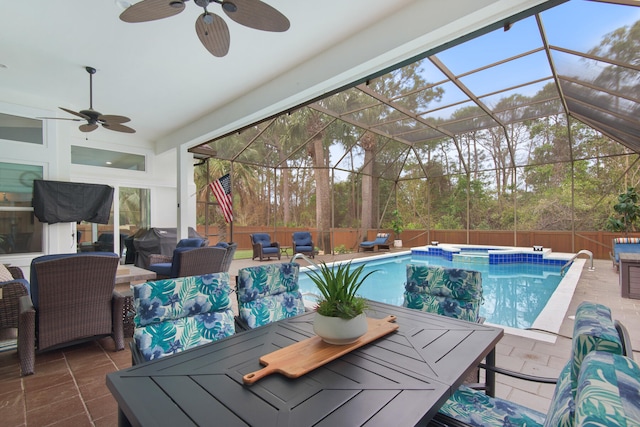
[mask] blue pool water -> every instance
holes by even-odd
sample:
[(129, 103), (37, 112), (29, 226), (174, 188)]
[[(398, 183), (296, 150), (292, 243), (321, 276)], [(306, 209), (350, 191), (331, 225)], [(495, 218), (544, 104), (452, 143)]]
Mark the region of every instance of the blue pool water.
[[(440, 257), (417, 255), (402, 255), (373, 260), (353, 261), (354, 266), (365, 263), (365, 272), (378, 270), (366, 279), (358, 294), (364, 297), (373, 300), (399, 306), (403, 304), (404, 285), (406, 281), (406, 263), (413, 263), (470, 269), (480, 271), (482, 275), (484, 302), (479, 312), (488, 323), (522, 329), (531, 327), (562, 279), (559, 265), (517, 263), (503, 264), (484, 264), (448, 261)], [(304, 272), (301, 272), (299, 281), (301, 292), (318, 293), (317, 288)]]

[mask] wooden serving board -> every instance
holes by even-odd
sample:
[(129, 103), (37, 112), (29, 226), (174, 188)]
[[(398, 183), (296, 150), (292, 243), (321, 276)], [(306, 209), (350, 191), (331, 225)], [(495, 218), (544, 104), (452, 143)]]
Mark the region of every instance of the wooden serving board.
[(259, 370), (243, 375), (244, 384), (251, 384), (268, 375), (278, 372), (290, 378), (297, 378), (335, 359), (398, 329), (400, 325), (394, 324), (396, 316), (388, 316), (382, 319), (375, 319), (367, 318), (368, 324), (368, 331), (354, 343), (343, 345), (334, 345), (326, 343), (319, 337), (315, 336), (283, 348), (263, 356), (259, 360), (265, 367)]

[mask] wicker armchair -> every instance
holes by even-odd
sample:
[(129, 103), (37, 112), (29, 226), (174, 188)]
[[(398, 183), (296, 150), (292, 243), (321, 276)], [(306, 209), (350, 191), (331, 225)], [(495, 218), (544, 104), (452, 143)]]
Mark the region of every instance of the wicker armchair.
[(18, 351), (23, 376), (34, 373), (35, 351), (42, 352), (106, 336), (112, 336), (115, 342), (115, 350), (124, 350), (123, 318), (124, 296), (114, 290), (119, 257), (116, 253), (95, 252), (91, 253), (58, 254), (42, 256), (34, 259), (31, 264), (31, 297), (25, 296), (20, 297), (18, 335)]
[(29, 282), (24, 279), (24, 275), (20, 267), (10, 266), (7, 268), (11, 274), (14, 280), (0, 283), (0, 291), (2, 295), (0, 299), (0, 329), (3, 335), (6, 333), (6, 337), (14, 337), (18, 327), (19, 299), (23, 296), (29, 295)]
[(197, 248), (187, 247), (181, 247), (174, 250), (173, 256), (169, 261), (167, 257), (160, 255), (151, 255), (149, 270), (156, 272), (158, 279), (194, 276), (221, 272), (224, 260), (227, 253), (227, 249), (216, 247), (201, 247)]

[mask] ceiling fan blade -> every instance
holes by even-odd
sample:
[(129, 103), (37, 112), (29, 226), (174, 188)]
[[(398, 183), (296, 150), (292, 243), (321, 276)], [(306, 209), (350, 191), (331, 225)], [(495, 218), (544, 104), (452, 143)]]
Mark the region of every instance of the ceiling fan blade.
[(78, 112), (73, 111), (62, 107), (58, 107), (62, 110), (68, 113), (82, 118), (89, 121), (90, 117)]
[(145, 22), (161, 19), (176, 15), (183, 11), (185, 6), (183, 1), (161, 0), (143, 0), (132, 5), (123, 11), (119, 16), (122, 21), (130, 23)]
[(130, 121), (130, 118), (124, 116), (116, 115), (101, 115), (97, 117), (99, 121), (112, 124), (121, 123), (125, 123)]
[[(287, 17), (271, 6), (259, 0), (225, 0), (221, 6), (229, 18), (242, 25), (252, 28), (265, 31), (280, 32), (287, 31), (290, 27), (290, 23)], [(224, 4), (232, 4), (236, 6), (236, 10), (230, 5)]]
[(36, 119), (43, 120), (51, 119), (52, 120), (60, 120), (77, 121), (82, 121), (82, 119), (76, 118), (69, 118), (51, 117), (35, 117)]
[[(228, 27), (225, 21), (219, 16), (209, 12), (205, 12), (197, 18), (195, 27), (197, 35), (204, 46), (211, 54), (217, 57), (223, 57), (228, 53), (230, 44), (230, 36)], [(211, 18), (212, 18), (210, 23), (205, 22)]]
[(103, 123), (102, 126), (107, 129), (114, 131), (128, 133), (134, 133), (137, 132), (133, 129), (127, 126), (117, 123)]
[(98, 125), (96, 124), (83, 124), (79, 126), (79, 130), (83, 132), (90, 132), (98, 128)]

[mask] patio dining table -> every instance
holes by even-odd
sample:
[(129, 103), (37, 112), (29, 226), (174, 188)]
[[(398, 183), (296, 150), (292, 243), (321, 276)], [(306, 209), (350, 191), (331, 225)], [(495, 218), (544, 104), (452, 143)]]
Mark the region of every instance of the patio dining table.
[(503, 329), (371, 301), (367, 314), (371, 318), (396, 317), (397, 330), (338, 358), (297, 378), (289, 378), (279, 373), (273, 373), (250, 385), (243, 383), (243, 376), (263, 368), (259, 361), (260, 357), (314, 336), (313, 321), (314, 313), (308, 313), (234, 335), (228, 338), (107, 375), (107, 385), (119, 405), (119, 426), (187, 426), (194, 425), (249, 426), (403, 426), (426, 425), (450, 395), (485, 357), (488, 364), (493, 364), (495, 347), (503, 334)]

